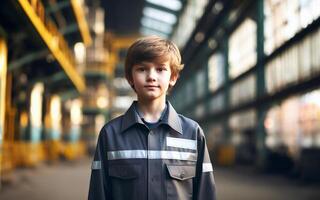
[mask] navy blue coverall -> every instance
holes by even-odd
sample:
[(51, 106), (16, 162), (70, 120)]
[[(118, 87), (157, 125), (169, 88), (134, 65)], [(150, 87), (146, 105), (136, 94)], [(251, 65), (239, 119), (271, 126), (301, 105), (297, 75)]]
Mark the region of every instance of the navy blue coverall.
[(215, 185), (212, 166), (209, 156), (203, 131), (195, 121), (178, 114), (168, 101), (167, 107), (160, 119), (159, 124), (156, 128), (150, 129), (145, 124), (139, 115), (136, 108), (136, 102), (134, 102), (124, 115), (112, 120), (103, 127), (100, 133), (92, 166), (92, 170), (88, 200), (190, 200), (215, 200)]

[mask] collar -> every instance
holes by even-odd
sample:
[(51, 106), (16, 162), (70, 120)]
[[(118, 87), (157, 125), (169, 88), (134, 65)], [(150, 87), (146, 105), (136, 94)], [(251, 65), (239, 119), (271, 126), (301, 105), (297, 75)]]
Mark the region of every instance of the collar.
[[(161, 122), (163, 119), (165, 114), (166, 114), (168, 106), (167, 107), (167, 103), (166, 101), (165, 107), (161, 114), (159, 119), (158, 122)], [(139, 116), (142, 120), (144, 123), (145, 121), (142, 114), (140, 113), (138, 109), (137, 103), (135, 100), (134, 105), (135, 110)]]
[[(164, 113), (160, 118), (161, 122), (161, 124), (166, 124), (179, 133), (182, 134), (182, 128), (179, 117), (177, 113), (169, 101), (166, 101), (167, 107)], [(121, 132), (123, 132), (132, 126), (136, 124), (141, 124), (145, 126), (145, 125), (139, 115), (135, 107), (136, 107), (137, 101), (134, 101), (124, 115), (121, 127)]]

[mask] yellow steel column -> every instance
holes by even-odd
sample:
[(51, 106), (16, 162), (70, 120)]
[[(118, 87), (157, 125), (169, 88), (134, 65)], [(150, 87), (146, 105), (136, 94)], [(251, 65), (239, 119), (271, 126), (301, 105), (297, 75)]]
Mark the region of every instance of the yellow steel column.
[(83, 39), (85, 46), (90, 46), (92, 42), (92, 38), (91, 37), (89, 28), (85, 15), (83, 1), (75, 0), (71, 0), (71, 4), (77, 21), (79, 28), (79, 30)]
[(55, 24), (51, 20), (47, 18), (45, 19), (42, 11), (44, 8), (40, 1), (35, 0), (31, 2), (28, 0), (18, 0), (21, 7), (37, 32), (38, 32), (40, 36), (60, 65), (79, 92), (83, 92), (85, 89), (85, 83), (82, 76), (77, 71), (74, 65), (74, 60), (73, 56), (69, 53), (69, 48), (63, 36), (59, 32)]
[[(2, 155), (3, 141), (4, 131), (5, 111), (5, 104), (6, 84), (7, 64), (7, 50), (6, 41), (2, 38), (0, 38), (0, 180), (1, 180), (2, 164)], [(0, 182), (0, 188), (1, 186), (1, 181)]]

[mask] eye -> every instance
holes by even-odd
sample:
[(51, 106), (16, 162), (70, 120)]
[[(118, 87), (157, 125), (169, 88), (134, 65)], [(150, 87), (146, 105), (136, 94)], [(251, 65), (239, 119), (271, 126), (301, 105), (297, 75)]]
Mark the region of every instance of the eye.
[(166, 68), (164, 67), (160, 67), (158, 68), (157, 69), (158, 72), (166, 71)]
[(145, 68), (143, 67), (139, 67), (138, 66), (137, 71), (142, 72), (146, 71), (145, 70)]

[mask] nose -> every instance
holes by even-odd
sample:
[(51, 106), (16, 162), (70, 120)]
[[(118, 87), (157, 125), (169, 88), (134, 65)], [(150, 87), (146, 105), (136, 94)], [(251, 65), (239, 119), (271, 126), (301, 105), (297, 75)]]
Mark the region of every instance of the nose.
[(156, 79), (156, 71), (154, 69), (150, 69), (148, 72), (147, 77), (147, 81), (155, 81)]

